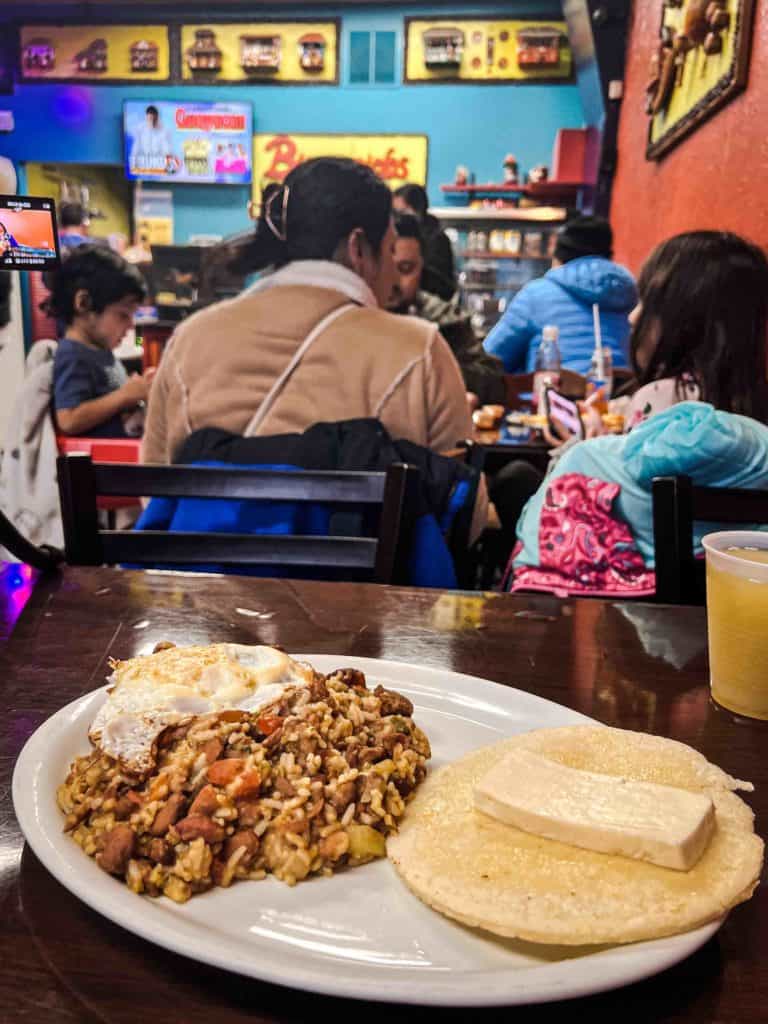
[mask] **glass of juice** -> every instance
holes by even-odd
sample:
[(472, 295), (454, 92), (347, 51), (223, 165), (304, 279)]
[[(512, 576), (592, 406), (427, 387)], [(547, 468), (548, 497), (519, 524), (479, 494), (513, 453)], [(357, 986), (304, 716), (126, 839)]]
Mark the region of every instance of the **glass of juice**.
[(768, 532), (748, 531), (729, 531), (710, 534), (703, 538), (706, 560), (707, 607), (711, 693), (718, 704), (740, 715), (768, 721)]

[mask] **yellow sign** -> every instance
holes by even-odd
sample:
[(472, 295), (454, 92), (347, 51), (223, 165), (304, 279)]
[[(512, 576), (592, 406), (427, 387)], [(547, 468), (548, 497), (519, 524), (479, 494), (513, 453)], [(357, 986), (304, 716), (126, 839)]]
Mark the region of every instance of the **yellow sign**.
[(493, 21), (456, 18), (438, 21), (407, 18), (406, 81), (523, 81), (547, 79), (569, 79), (572, 73), (572, 59), (566, 23), (561, 21)]
[(282, 182), (289, 171), (305, 160), (321, 156), (349, 157), (369, 166), (393, 189), (407, 182), (426, 185), (428, 153), (428, 137), (424, 135), (285, 134), (255, 134), (254, 139), (254, 197), (258, 198), (261, 190), (270, 182)]
[(20, 69), (23, 80), (38, 80), (77, 79), (87, 81), (163, 81), (169, 78), (169, 44), (167, 27), (160, 25), (79, 25), (75, 26), (27, 25), (20, 29)]
[(673, 40), (679, 37), (687, 40), (691, 47), (674, 58), (671, 45), (663, 62), (669, 64), (661, 73), (659, 87), (664, 93), (661, 110), (652, 117), (649, 135), (649, 157), (658, 157), (688, 131), (725, 102), (746, 83), (753, 6), (751, 0), (721, 0), (709, 6), (715, 9), (695, 11), (692, 0), (679, 6), (665, 5), (662, 11), (663, 35)]
[(283, 23), (274, 22), (206, 25), (183, 25), (181, 32), (183, 79), (190, 80), (237, 82), (332, 83), (337, 81), (338, 42), (337, 22), (330, 21), (314, 23), (305, 22)]
[(136, 229), (139, 236), (146, 236), (147, 243), (151, 245), (169, 245), (173, 244), (173, 219), (169, 217), (144, 217), (136, 222)]

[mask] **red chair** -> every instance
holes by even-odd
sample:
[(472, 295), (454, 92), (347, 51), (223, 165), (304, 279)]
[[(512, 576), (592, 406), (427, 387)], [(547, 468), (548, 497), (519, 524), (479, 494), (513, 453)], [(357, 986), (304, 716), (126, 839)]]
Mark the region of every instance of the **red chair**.
[[(57, 448), (60, 455), (77, 452), (88, 454), (94, 463), (120, 463), (137, 464), (141, 462), (140, 455), (141, 438), (93, 438), (58, 434), (57, 439)], [(111, 515), (119, 509), (140, 507), (140, 503), (135, 497), (99, 497), (97, 507)]]

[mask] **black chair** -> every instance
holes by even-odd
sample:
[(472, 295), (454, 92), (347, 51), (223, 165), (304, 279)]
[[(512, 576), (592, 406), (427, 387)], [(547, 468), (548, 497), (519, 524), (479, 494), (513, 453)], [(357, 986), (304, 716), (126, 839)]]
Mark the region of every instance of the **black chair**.
[(745, 489), (696, 487), (688, 476), (655, 478), (652, 483), (654, 540), (656, 571), (656, 600), (663, 603), (700, 605), (705, 603), (705, 566), (703, 560), (694, 557), (693, 544), (693, 522), (708, 522), (738, 526), (768, 524), (768, 491)]
[(4, 548), (19, 560), (42, 572), (52, 572), (64, 561), (64, 554), (54, 546), (48, 545), (35, 546), (17, 530), (13, 523), (0, 511), (0, 547)]
[[(70, 564), (95, 565), (120, 563), (195, 565), (218, 564), (230, 567), (290, 567), (292, 575), (317, 577), (324, 569), (331, 578), (366, 579), (381, 583), (408, 583), (407, 562), (415, 519), (415, 503), (418, 487), (418, 469), (402, 464), (393, 464), (386, 472), (264, 471), (210, 467), (93, 463), (86, 453), (60, 455), (57, 466), (67, 560)], [(96, 499), (102, 496), (164, 497), (325, 503), (364, 511), (375, 527), (375, 536), (312, 536), (153, 531), (131, 532), (98, 529)]]

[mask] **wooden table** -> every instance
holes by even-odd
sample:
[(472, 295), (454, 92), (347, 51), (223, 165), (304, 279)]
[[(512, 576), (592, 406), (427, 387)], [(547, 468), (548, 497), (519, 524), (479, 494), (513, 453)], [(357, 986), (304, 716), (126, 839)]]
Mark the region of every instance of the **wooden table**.
[(493, 474), (510, 462), (519, 459), (529, 463), (544, 473), (548, 468), (551, 446), (532, 432), (528, 438), (519, 442), (500, 442), (501, 429), (482, 430), (475, 428), (472, 439), (476, 445), (482, 447), (484, 455), (484, 469), (486, 473)]
[[(289, 991), (206, 967), (148, 944), (93, 913), (53, 880), (24, 846), (11, 808), (10, 781), (13, 763), (28, 735), (57, 708), (103, 682), (107, 655), (127, 658), (165, 638), (181, 642), (230, 641), (280, 643), (289, 650), (337, 653), (342, 664), (360, 656), (393, 658), (478, 675), (539, 694), (613, 725), (659, 733), (690, 743), (727, 771), (754, 782), (758, 830), (764, 833), (768, 802), (767, 730), (760, 723), (738, 722), (709, 704), (703, 610), (581, 600), (560, 602), (552, 597), (446, 593), (371, 586), (122, 572), (105, 569), (79, 569), (37, 584), (10, 637), (0, 647), (3, 711), (0, 728), (0, 1015), (3, 1024), (106, 1021), (112, 1024), (229, 1024), (233, 1022), (376, 1021), (548, 1021), (673, 1022), (743, 1024), (767, 1020), (768, 1008), (768, 900), (764, 887), (731, 914), (718, 936), (684, 964), (630, 988), (572, 1003), (494, 1011), (440, 1011), (349, 1002)], [(24, 594), (14, 603), (0, 603), (0, 640), (5, 637)]]

